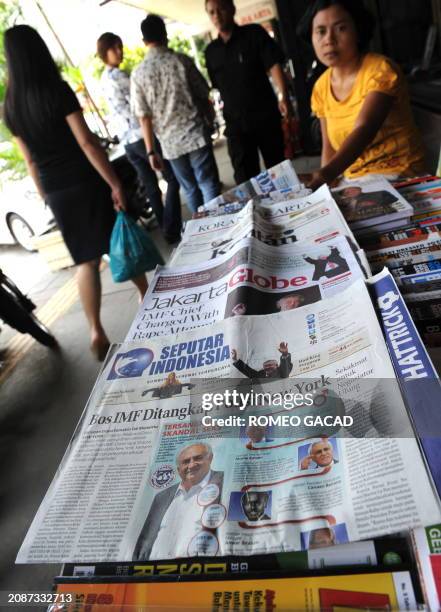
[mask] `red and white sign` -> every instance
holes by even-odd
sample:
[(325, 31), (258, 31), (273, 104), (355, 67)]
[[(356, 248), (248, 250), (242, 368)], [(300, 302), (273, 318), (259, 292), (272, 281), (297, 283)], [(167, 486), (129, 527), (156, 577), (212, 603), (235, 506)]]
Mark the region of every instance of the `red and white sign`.
[(262, 1), (243, 7), (237, 9), (235, 19), (239, 25), (244, 25), (252, 23), (259, 23), (272, 20), (277, 17), (276, 9), (274, 3), (271, 1)]

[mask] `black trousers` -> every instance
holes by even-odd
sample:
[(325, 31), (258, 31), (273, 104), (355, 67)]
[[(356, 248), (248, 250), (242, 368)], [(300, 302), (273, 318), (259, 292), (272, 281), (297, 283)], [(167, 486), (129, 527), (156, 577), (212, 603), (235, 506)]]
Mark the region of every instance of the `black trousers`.
[[(172, 242), (179, 240), (182, 226), (181, 204), (179, 191), (180, 187), (170, 164), (167, 160), (163, 160), (164, 168), (162, 171), (162, 175), (167, 184), (167, 190), (165, 200), (165, 206), (163, 206), (162, 197), (155, 171), (151, 167), (147, 154), (144, 141), (140, 140), (125, 146), (127, 158), (134, 167), (140, 180), (144, 187), (148, 198), (160, 226), (167, 241)], [(161, 155), (161, 151), (159, 141), (155, 140), (155, 150)]]
[(255, 129), (245, 129), (237, 124), (227, 124), (225, 133), (227, 137), (228, 150), (234, 171), (234, 177), (237, 184), (245, 182), (260, 173), (259, 156), (259, 150), (264, 160), (265, 167), (269, 168), (285, 160), (284, 151), (284, 141), (280, 118), (272, 116), (268, 119), (263, 119)]

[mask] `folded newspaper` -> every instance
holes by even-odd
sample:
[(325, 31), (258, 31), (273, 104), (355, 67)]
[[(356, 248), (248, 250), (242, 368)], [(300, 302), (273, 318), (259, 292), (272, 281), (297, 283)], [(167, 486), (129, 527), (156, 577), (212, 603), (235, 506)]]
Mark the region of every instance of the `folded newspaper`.
[(323, 201), (320, 196), (315, 198), (310, 205), (300, 212), (285, 213), (286, 205), (273, 207), (268, 210), (259, 206), (254, 206), (252, 201), (238, 213), (205, 219), (196, 219), (187, 222), (182, 241), (173, 254), (167, 266), (188, 265), (211, 260), (227, 252), (243, 239), (251, 236), (266, 244), (274, 246), (293, 244), (302, 241), (323, 243), (340, 235), (350, 237), (354, 245), (359, 248), (343, 216), (328, 191), (329, 198)]
[(127, 335), (126, 340), (136, 340), (168, 334), (174, 334), (198, 327), (206, 326), (225, 318), (248, 314), (267, 314), (292, 309), (315, 302), (339, 292), (356, 279), (364, 277), (362, 252), (355, 254), (352, 245), (346, 236), (338, 236), (321, 244), (304, 241), (290, 245), (272, 246), (265, 244), (254, 238), (246, 238), (237, 243), (231, 250), (211, 261), (184, 267), (158, 268), (150, 284), (149, 289)]
[[(381, 331), (364, 282), (361, 278), (324, 301), (272, 315), (235, 317), (213, 323), (211, 327), (113, 347), (57, 472), (17, 556), (17, 563), (145, 560), (200, 556), (246, 555), (299, 550), (369, 538), (440, 521), (440, 508), (411, 427)], [(234, 384), (240, 398), (231, 405), (225, 392)], [(212, 391), (216, 388), (225, 390), (220, 405)]]
[(256, 196), (268, 195), (274, 191), (288, 190), (291, 195), (301, 191), (305, 195), (304, 187), (300, 182), (291, 161), (285, 160), (279, 164), (264, 171), (255, 177), (233, 188), (203, 205), (203, 209), (209, 210), (218, 208), (230, 203), (241, 201), (245, 201)]

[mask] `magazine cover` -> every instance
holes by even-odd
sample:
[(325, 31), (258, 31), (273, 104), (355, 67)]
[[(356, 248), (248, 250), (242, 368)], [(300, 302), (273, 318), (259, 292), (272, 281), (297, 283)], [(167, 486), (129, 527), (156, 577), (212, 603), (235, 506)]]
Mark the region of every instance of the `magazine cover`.
[(65, 580), (56, 585), (56, 593), (61, 597), (64, 593), (67, 598), (66, 604), (52, 607), (51, 612), (98, 612), (103, 605), (115, 606), (114, 611), (132, 610), (134, 605), (138, 611), (156, 611), (163, 608), (168, 612), (186, 610), (211, 612), (225, 610), (249, 610), (267, 612), (299, 609), (308, 612), (323, 610), (416, 610), (418, 605), (409, 572), (402, 572), (284, 578), (269, 578), (230, 580), (197, 580), (173, 582), (136, 582), (77, 584)]
[(422, 236), (416, 241), (412, 240), (400, 245), (391, 244), (393, 245), (383, 248), (375, 249), (367, 251), (367, 256), (373, 271), (378, 271), (384, 266), (390, 268), (394, 268), (406, 265), (413, 265), (441, 259), (441, 232), (434, 232)]
[(278, 572), (282, 571), (299, 572), (333, 567), (335, 568), (361, 566), (384, 566), (411, 565), (413, 561), (412, 547), (407, 537), (387, 537), (332, 546), (314, 548), (304, 551), (263, 555), (219, 557), (199, 557), (191, 559), (183, 558), (164, 561), (109, 563), (89, 564), (91, 563), (63, 564), (61, 576), (83, 578), (98, 576), (134, 576), (189, 575), (238, 574)]
[(415, 214), (431, 212), (437, 210), (441, 207), (441, 179), (438, 177), (430, 177), (420, 180), (420, 182), (409, 181), (410, 184), (401, 184), (399, 190), (401, 194), (414, 208)]
[(441, 463), (439, 450), (441, 435), (441, 386), (439, 377), (422, 341), (404, 300), (393, 277), (388, 270), (384, 270), (368, 281), (376, 301), (381, 323), (397, 377), (400, 382), (405, 400), (424, 453), (426, 461), (439, 496), (441, 493)]
[(411, 536), (416, 558), (424, 598), (426, 603), (431, 611), (439, 611), (441, 603), (441, 524), (418, 528), (411, 531)]
[(340, 207), (347, 221), (353, 229), (361, 228), (396, 220), (410, 218), (413, 213), (413, 208), (386, 179), (377, 178), (373, 180), (368, 180), (357, 183), (346, 184), (343, 188), (332, 189), (332, 193), (337, 203)]

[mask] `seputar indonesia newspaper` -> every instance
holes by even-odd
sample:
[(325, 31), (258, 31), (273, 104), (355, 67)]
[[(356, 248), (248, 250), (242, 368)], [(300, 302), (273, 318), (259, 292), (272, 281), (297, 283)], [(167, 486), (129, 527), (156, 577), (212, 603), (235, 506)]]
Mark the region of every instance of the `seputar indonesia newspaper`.
[[(17, 563), (115, 561), (237, 554), (244, 555), (307, 549), (327, 541), (330, 545), (376, 536), (441, 521), (439, 503), (433, 492), (396, 383), (393, 368), (364, 281), (360, 279), (326, 300), (274, 315), (237, 317), (213, 323), (210, 327), (113, 347), (52, 483), (36, 515), (18, 555)], [(233, 387), (238, 391), (239, 402), (228, 403), (226, 392)], [(218, 404), (212, 389), (223, 390), (224, 401)]]
[(350, 237), (355, 248), (359, 248), (352, 233), (334, 201), (330, 199), (313, 205), (298, 214), (280, 215), (278, 206), (268, 210), (262, 209), (251, 201), (240, 212), (228, 215), (187, 221), (182, 241), (174, 252), (168, 266), (193, 264), (213, 259), (219, 255), (227, 252), (242, 239), (251, 236), (266, 244), (274, 246), (287, 245), (302, 241), (321, 243), (340, 235)]
[(290, 245), (272, 246), (263, 243), (254, 238), (246, 238), (236, 244), (229, 252), (210, 261), (190, 266), (157, 269), (148, 291), (127, 335), (126, 340), (136, 340), (174, 333), (211, 324), (215, 321), (245, 314), (267, 314), (294, 308), (320, 300), (340, 291), (355, 279), (363, 277), (364, 272), (350, 242), (343, 236), (338, 236), (322, 244), (309, 243), (304, 241)]

